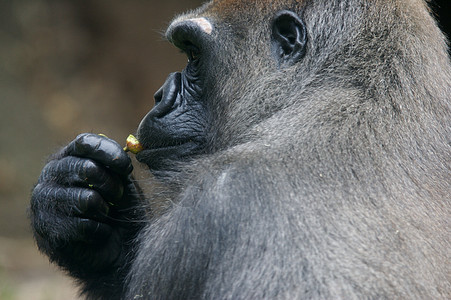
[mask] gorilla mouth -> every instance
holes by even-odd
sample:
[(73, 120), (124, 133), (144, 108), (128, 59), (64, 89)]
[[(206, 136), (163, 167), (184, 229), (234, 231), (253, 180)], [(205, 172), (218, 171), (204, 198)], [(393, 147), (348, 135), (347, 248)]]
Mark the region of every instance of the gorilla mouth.
[(168, 141), (168, 143), (159, 145), (155, 144), (149, 147), (144, 145), (144, 149), (137, 154), (138, 157), (139, 153), (143, 155), (154, 154), (161, 151), (169, 152), (175, 149), (181, 148), (185, 147), (190, 144), (197, 144), (193, 141)]
[[(178, 139), (173, 136), (168, 136), (162, 133), (159, 137), (154, 137), (150, 142), (147, 137), (143, 139), (142, 144), (144, 148), (143, 150), (136, 154), (136, 158), (139, 162), (146, 163), (152, 169), (157, 169), (164, 162), (178, 160), (180, 160), (184, 157), (190, 156), (199, 146), (200, 144), (190, 139)], [(140, 130), (138, 136), (142, 136), (143, 134), (142, 130)], [(153, 132), (159, 129), (153, 128)], [(146, 127), (150, 130), (152, 130), (152, 128)], [(143, 136), (147, 136), (145, 132)]]
[(136, 155), (137, 160), (148, 165), (150, 169), (159, 169), (168, 167), (168, 162), (178, 161), (182, 160), (199, 152), (205, 142), (205, 117), (204, 107), (199, 100), (199, 94), (194, 93), (192, 78), (184, 72), (171, 73), (163, 85), (154, 95), (155, 101), (155, 106), (143, 119), (138, 127), (137, 136), (144, 147), (144, 149)]

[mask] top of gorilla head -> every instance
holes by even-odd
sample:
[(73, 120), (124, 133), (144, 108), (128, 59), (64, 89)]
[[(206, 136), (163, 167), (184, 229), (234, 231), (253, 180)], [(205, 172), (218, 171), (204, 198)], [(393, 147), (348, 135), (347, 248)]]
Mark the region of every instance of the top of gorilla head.
[[(208, 63), (204, 66), (206, 100), (220, 117), (212, 119), (220, 122), (218, 130), (233, 130), (226, 135), (232, 139), (226, 139), (230, 142), (253, 126), (282, 109), (306, 105), (312, 95), (337, 88), (349, 88), (363, 93), (372, 100), (390, 97), (390, 93), (398, 93), (407, 88), (424, 87), (424, 78), (418, 79), (418, 85), (403, 86), (402, 78), (410, 74), (414, 77), (424, 76), (432, 70), (424, 67), (428, 65), (432, 67), (441, 61), (446, 66), (448, 58), (443, 55), (446, 42), (432, 19), (426, 15), (428, 10), (415, 8), (426, 5), (423, 1), (398, 0), (389, 12), (381, 1), (256, 1), (219, 0), (209, 2), (194, 12), (178, 17), (175, 21), (204, 17), (212, 24), (211, 39), (206, 46)], [(280, 67), (271, 52), (271, 27), (276, 11), (287, 9), (297, 13), (305, 23), (308, 39), (305, 56), (294, 65)], [(432, 49), (427, 57), (422, 56), (424, 47)], [(441, 42), (435, 45), (429, 45), (431, 40)]]
[[(390, 118), (414, 119), (412, 107), (420, 108), (436, 105), (438, 99), (446, 100), (441, 92), (448, 84), (449, 75), (442, 70), (449, 67), (446, 40), (421, 0), (398, 0), (390, 4), (390, 9), (381, 1), (336, 1), (324, 0), (290, 1), (217, 0), (205, 4), (196, 10), (175, 18), (166, 32), (168, 40), (187, 53), (190, 63), (182, 73), (182, 87), (195, 83), (188, 94), (199, 107), (195, 108), (198, 127), (185, 126), (185, 134), (169, 131), (172, 136), (179, 134), (182, 138), (168, 144), (180, 144), (187, 140), (196, 142), (183, 155), (214, 152), (254, 140), (277, 142), (278, 137), (284, 143), (291, 140), (299, 144), (300, 137), (313, 139), (326, 138), (342, 127), (357, 128), (359, 124), (391, 124)], [(180, 124), (166, 124), (162, 127), (180, 128)], [(189, 133), (202, 131), (202, 139)], [(140, 130), (145, 141), (148, 132)], [(321, 127), (321, 134), (311, 129)]]

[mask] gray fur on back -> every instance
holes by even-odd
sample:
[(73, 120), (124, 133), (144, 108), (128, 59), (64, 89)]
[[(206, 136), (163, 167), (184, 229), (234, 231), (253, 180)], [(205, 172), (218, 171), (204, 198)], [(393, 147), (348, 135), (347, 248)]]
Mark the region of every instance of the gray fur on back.
[[(170, 192), (168, 209), (141, 234), (142, 245), (129, 277), (129, 298), (182, 299), (332, 299), (372, 299), (376, 298), (447, 299), (451, 298), (450, 269), (450, 130), (451, 67), (445, 40), (429, 14), (425, 2), (418, 0), (369, 1), (357, 0), (312, 0), (303, 5), (293, 0), (272, 8), (251, 8), (240, 16), (219, 18), (209, 14), (215, 2), (193, 12), (193, 16), (207, 15), (214, 21), (222, 21), (212, 62), (206, 69), (207, 74), (217, 74), (209, 81), (212, 116), (209, 153), (184, 166), (184, 173), (177, 177), (177, 192)], [(294, 9), (305, 19), (309, 41), (306, 57), (296, 66), (277, 69), (270, 56), (269, 45), (271, 12), (287, 6)], [(237, 18), (247, 18), (245, 31), (238, 30), (243, 24)]]

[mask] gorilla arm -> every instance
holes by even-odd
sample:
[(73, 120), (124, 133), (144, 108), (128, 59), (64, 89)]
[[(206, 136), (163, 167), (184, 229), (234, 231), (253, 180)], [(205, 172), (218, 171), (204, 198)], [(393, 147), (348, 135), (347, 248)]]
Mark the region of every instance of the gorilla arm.
[[(254, 177), (252, 165), (244, 166), (241, 160), (231, 162), (234, 158), (222, 157), (217, 163), (204, 161), (196, 163), (195, 169), (198, 173), (178, 197), (171, 209), (143, 232), (143, 246), (133, 266), (130, 284), (131, 289), (128, 299), (140, 295), (145, 299), (150, 296), (156, 298), (178, 298), (182, 299), (205, 298), (257, 298), (277, 296), (273, 286), (262, 284), (265, 278), (276, 278), (282, 276), (290, 276), (289, 272), (282, 275), (280, 266), (283, 262), (282, 256), (286, 254), (279, 246), (286, 245), (284, 239), (292, 238), (284, 235), (284, 221), (277, 205), (272, 206), (280, 194), (268, 200), (267, 194), (272, 186), (270, 174), (261, 174), (268, 188), (255, 189), (261, 179)], [(262, 260), (266, 263), (264, 270), (259, 270)], [(231, 163), (225, 166), (221, 159), (228, 159)]]

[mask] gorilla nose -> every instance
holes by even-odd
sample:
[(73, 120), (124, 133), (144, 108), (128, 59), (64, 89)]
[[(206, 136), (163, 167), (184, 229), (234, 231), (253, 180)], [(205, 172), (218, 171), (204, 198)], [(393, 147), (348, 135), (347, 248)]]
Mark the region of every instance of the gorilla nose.
[(177, 72), (175, 73), (171, 73), (168, 77), (166, 81), (160, 89), (156, 92), (154, 96), (155, 102), (155, 106), (150, 113), (151, 113), (153, 117), (161, 117), (167, 114), (173, 107), (178, 95), (181, 88), (181, 73)]

